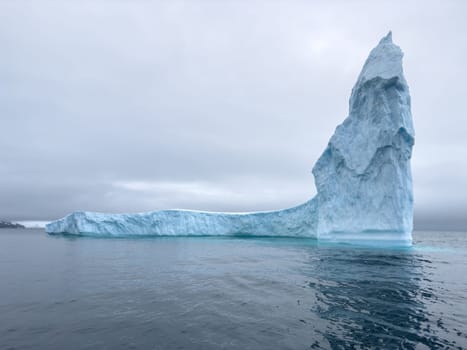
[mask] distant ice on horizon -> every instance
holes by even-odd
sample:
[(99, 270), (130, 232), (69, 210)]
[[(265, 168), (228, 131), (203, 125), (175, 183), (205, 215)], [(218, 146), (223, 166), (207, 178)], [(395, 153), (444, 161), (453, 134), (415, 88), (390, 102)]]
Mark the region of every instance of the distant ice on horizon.
[(27, 228), (45, 228), (48, 223), (49, 225), (50, 221), (37, 221), (29, 220), (25, 220), (23, 221), (16, 221), (13, 223), (17, 223), (22, 225), (26, 227)]

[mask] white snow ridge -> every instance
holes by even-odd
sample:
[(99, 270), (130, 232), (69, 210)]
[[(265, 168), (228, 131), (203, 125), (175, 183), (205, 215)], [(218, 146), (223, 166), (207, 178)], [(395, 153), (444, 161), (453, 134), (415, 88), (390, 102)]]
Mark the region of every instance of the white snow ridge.
[(315, 197), (300, 206), (278, 211), (250, 213), (218, 213), (180, 210), (167, 210), (134, 214), (106, 214), (87, 212), (75, 212), (46, 226), (46, 231), (50, 234), (97, 235), (114, 236), (143, 235), (162, 235), (169, 236), (182, 235), (215, 236), (219, 235), (309, 237), (335, 242), (372, 242), (410, 245), (413, 219), (413, 198), (410, 162), (414, 140), (409, 89), (403, 74), (402, 63), (403, 52), (392, 41), (392, 36), (390, 31), (371, 52), (365, 63), (351, 94), (348, 117), (336, 129), (325, 150), (313, 168), (317, 193)]

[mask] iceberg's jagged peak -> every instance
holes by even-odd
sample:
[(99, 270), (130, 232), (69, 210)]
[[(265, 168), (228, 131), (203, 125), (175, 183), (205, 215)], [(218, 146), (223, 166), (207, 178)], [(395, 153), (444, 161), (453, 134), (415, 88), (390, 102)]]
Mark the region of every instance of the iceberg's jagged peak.
[(411, 242), (413, 210), (412, 182), (410, 162), (414, 140), (409, 90), (403, 74), (402, 63), (403, 54), (400, 48), (392, 42), (392, 35), (390, 31), (370, 53), (351, 93), (348, 117), (336, 129), (325, 150), (313, 168), (317, 193), (316, 197), (297, 207), (277, 211), (239, 214), (231, 213), (215, 213), (179, 210), (168, 210), (136, 214), (104, 214), (84, 212), (75, 212), (46, 226), (46, 231), (51, 234), (62, 233), (85, 235), (234, 235), (313, 237), (320, 239), (340, 241), (361, 241)]
[(399, 47), (392, 42), (392, 32), (390, 31), (386, 36), (381, 39), (379, 43), (370, 53), (358, 78), (358, 82), (362, 83), (368, 80), (378, 77), (385, 79), (396, 77), (403, 79), (403, 74), (402, 63), (403, 53)]

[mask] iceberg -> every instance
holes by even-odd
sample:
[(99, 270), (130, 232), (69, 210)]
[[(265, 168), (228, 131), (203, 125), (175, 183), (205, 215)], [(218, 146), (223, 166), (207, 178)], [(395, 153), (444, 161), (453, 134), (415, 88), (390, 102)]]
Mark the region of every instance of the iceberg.
[(305, 203), (292, 208), (277, 211), (246, 213), (221, 213), (186, 210), (168, 210), (131, 214), (108, 214), (89, 212), (75, 212), (46, 225), (46, 232), (50, 234), (121, 236), (133, 235), (192, 236), (258, 236), (309, 237), (331, 242), (351, 242), (380, 241), (412, 244), (413, 196), (410, 162), (414, 140), (414, 131), (411, 114), (409, 89), (403, 74), (402, 64), (403, 52), (392, 40), (390, 31), (370, 53), (351, 93), (348, 117), (336, 129), (325, 150), (312, 169), (318, 194)]

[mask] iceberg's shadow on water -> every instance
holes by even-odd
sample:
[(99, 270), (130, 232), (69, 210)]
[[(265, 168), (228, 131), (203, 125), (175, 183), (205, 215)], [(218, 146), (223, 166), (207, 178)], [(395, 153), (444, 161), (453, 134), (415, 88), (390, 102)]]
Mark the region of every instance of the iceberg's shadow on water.
[[(319, 331), (327, 342), (326, 346), (336, 349), (353, 348), (372, 348), (391, 349), (395, 348), (414, 349), (422, 344), (430, 348), (438, 348), (455, 347), (455, 343), (436, 335), (442, 331), (442, 322), (433, 322), (434, 315), (430, 313), (429, 304), (438, 302), (437, 292), (430, 286), (429, 271), (431, 262), (417, 252), (415, 248), (405, 247), (385, 249), (362, 248), (356, 249), (347, 249), (341, 245), (320, 244), (316, 252), (318, 256), (310, 255), (310, 262), (304, 272), (310, 278), (304, 286), (314, 294), (316, 303), (309, 309), (322, 324)], [(315, 344), (318, 349), (322, 345)]]

